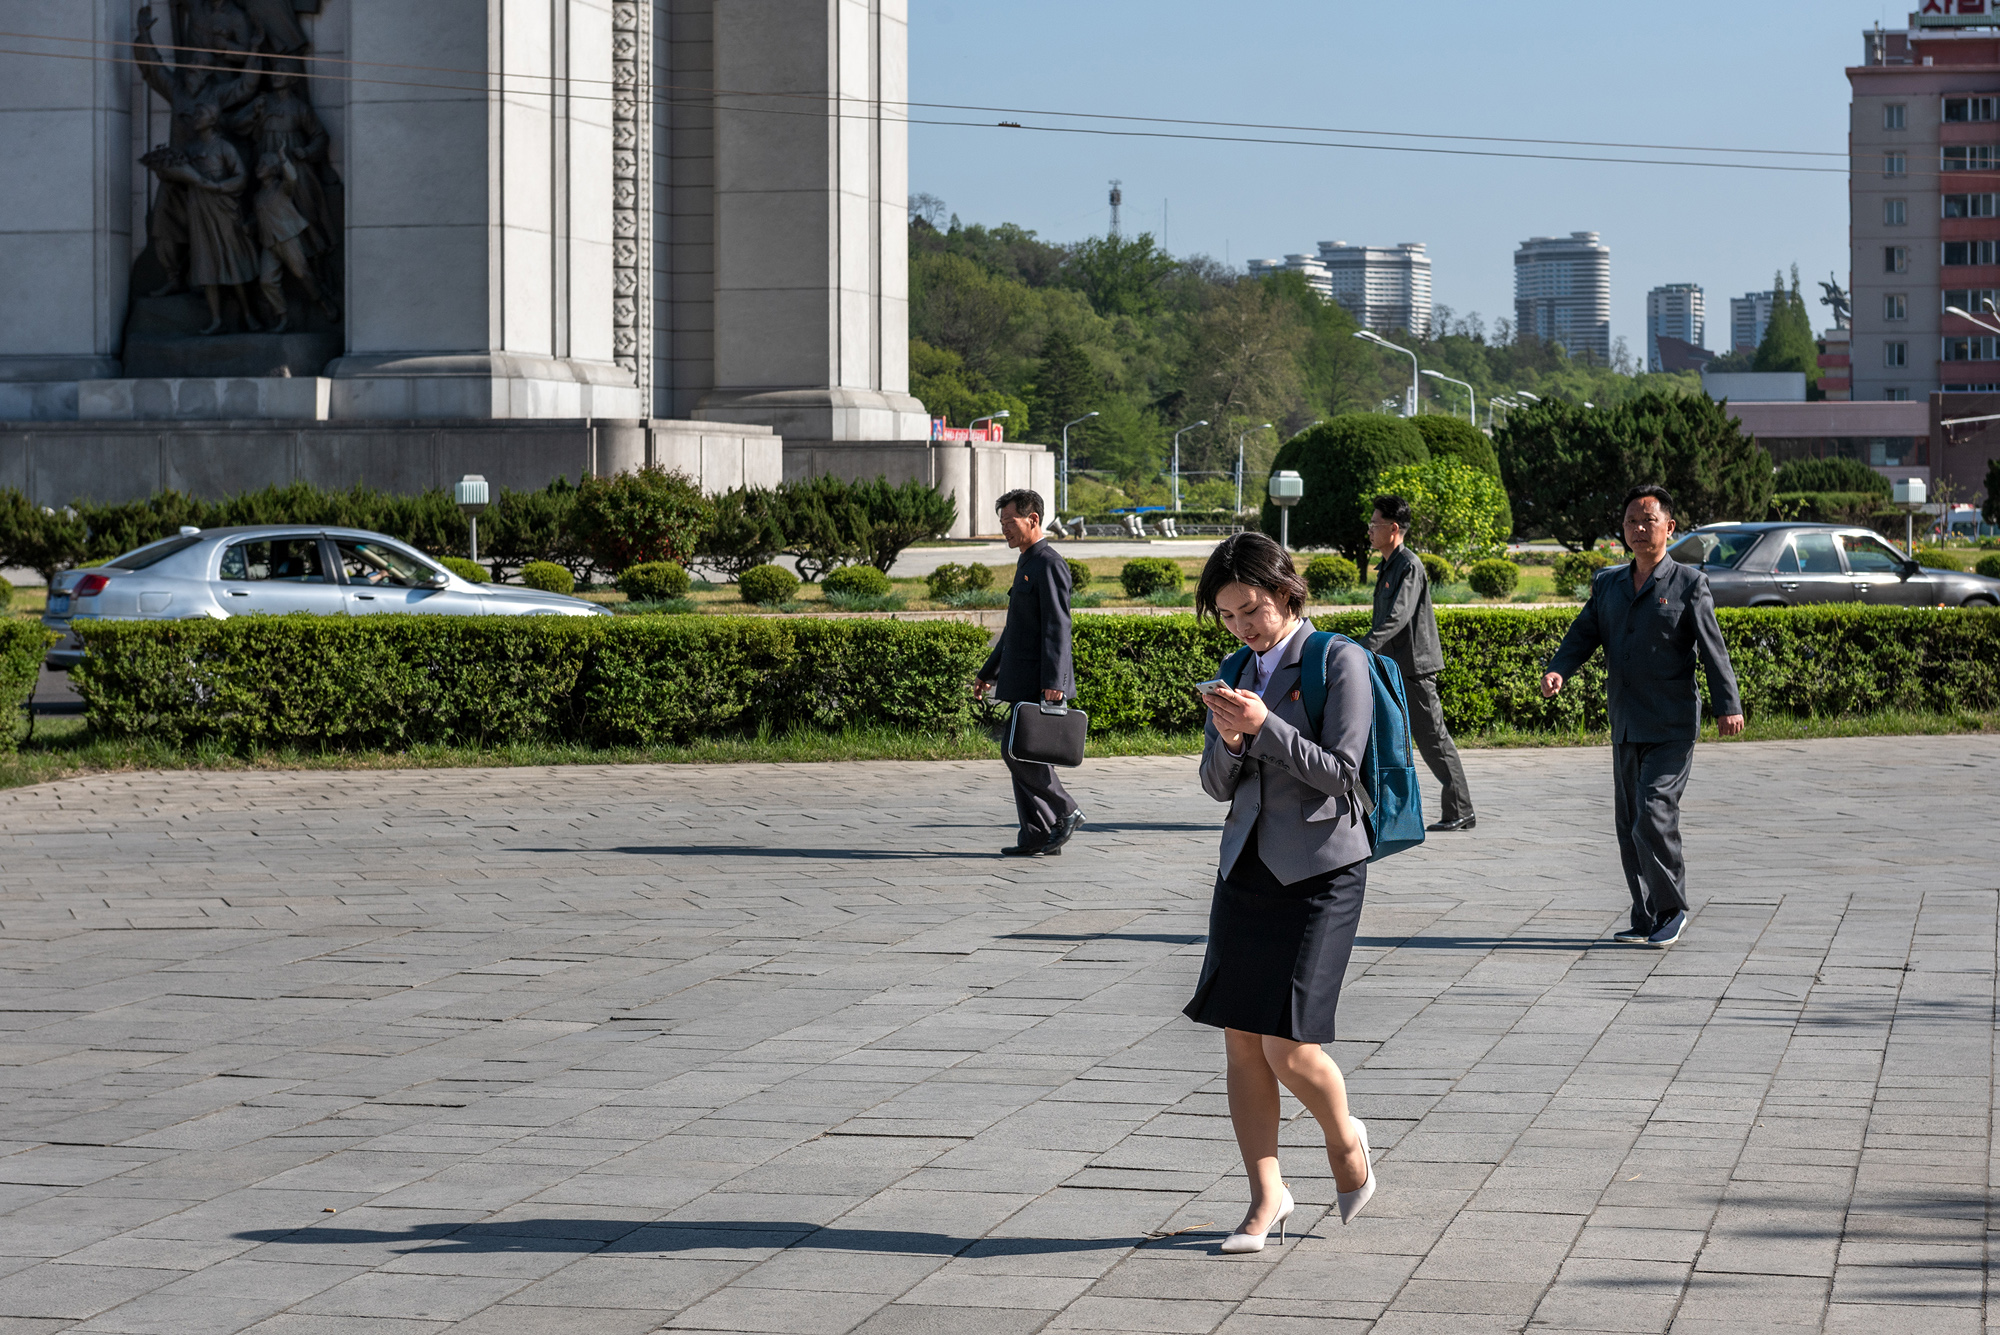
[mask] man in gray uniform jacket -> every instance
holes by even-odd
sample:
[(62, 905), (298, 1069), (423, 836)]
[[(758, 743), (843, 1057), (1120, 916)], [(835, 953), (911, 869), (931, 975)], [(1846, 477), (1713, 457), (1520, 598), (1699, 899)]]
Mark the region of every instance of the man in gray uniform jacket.
[(1418, 556), (1405, 543), (1412, 517), (1407, 501), (1396, 495), (1376, 496), (1368, 531), (1371, 544), (1381, 557), (1375, 588), (1372, 629), (1362, 642), (1365, 647), (1396, 662), (1404, 679), (1412, 739), (1442, 788), (1441, 819), (1427, 828), (1435, 832), (1473, 830), (1476, 819), (1458, 752), (1446, 726), (1436, 682), (1443, 662), (1427, 572)]
[(1666, 555), (1675, 529), (1672, 495), (1660, 486), (1635, 486), (1626, 497), (1622, 527), (1634, 561), (1600, 571), (1593, 580), (1590, 597), (1545, 668), (1542, 695), (1552, 698), (1600, 646), (1605, 650), (1614, 759), (1617, 838), (1632, 900), (1631, 926), (1614, 939), (1664, 948), (1679, 940), (1687, 919), (1684, 863), (1677, 815), (1700, 729), (1701, 705), (1695, 674), (1697, 653), (1706, 669), (1712, 706), (1722, 736), (1738, 735), (1745, 728), (1741, 701), (1705, 574)]
[[(973, 683), (975, 698), (982, 698), (991, 689), (1001, 701), (1061, 700), (1074, 693), (1070, 608), (1072, 581), (1067, 562), (1043, 535), (1042, 498), (1034, 490), (1018, 489), (1000, 496), (997, 508), (1009, 547), (1021, 553), (1009, 592), (1006, 621), (999, 641)], [(1008, 759), (1021, 831), (1015, 844), (1002, 850), (1004, 856), (1056, 855), (1085, 819), (1050, 765)]]

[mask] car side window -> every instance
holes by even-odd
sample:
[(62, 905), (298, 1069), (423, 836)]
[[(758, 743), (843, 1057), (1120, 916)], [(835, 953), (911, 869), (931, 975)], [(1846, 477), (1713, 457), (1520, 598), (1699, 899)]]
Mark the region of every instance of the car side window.
[(235, 544), (226, 550), (221, 563), (220, 578), (226, 581), (278, 581), (300, 583), (327, 583), (317, 537), (300, 537), (256, 540)]
[(1802, 533), (1794, 535), (1793, 542), (1800, 573), (1811, 574), (1842, 574), (1843, 570), (1832, 535), (1825, 533)]
[(1873, 535), (1847, 534), (1841, 538), (1850, 572), (1857, 574), (1902, 574), (1903, 557)]
[(407, 554), (385, 544), (366, 540), (336, 539), (336, 545), (347, 584), (388, 585), (411, 588), (425, 586), (435, 573), (431, 568), (416, 561)]
[(1778, 555), (1773, 571), (1780, 574), (1793, 573), (1799, 573), (1799, 562), (1792, 543), (1787, 542), (1782, 547)]

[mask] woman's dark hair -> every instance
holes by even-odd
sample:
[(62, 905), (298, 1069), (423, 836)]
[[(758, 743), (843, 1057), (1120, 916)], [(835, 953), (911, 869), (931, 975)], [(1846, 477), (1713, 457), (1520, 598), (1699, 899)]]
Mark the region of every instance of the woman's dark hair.
[(1261, 532), (1244, 532), (1225, 539), (1212, 553), (1201, 575), (1195, 596), (1196, 617), (1217, 617), (1216, 599), (1221, 589), (1234, 582), (1265, 590), (1288, 607), (1293, 616), (1303, 612), (1309, 591), (1296, 572), (1290, 555), (1274, 540)]

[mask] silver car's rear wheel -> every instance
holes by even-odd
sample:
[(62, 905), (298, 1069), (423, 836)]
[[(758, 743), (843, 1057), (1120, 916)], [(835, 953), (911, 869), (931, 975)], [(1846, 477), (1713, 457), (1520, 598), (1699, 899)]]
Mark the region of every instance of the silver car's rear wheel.
[(1961, 606), (1966, 607), (1986, 607), (1990, 608), (2000, 604), (1994, 598), (1975, 595), (1964, 600)]

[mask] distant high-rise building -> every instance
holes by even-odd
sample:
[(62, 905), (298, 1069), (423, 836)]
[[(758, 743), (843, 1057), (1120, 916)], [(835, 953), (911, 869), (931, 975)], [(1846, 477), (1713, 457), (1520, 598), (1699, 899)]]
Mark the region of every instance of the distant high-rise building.
[(1521, 244), (1514, 255), (1516, 324), (1520, 334), (1560, 343), (1574, 356), (1588, 354), (1601, 364), (1608, 364), (1611, 357), (1609, 251), (1595, 231), (1577, 231), (1566, 237), (1534, 237)]
[(1773, 292), (1751, 292), (1740, 298), (1730, 298), (1732, 350), (1753, 352), (1761, 344), (1770, 319), (1777, 294)]
[(1275, 273), (1294, 272), (1301, 274), (1308, 286), (1324, 300), (1331, 299), (1331, 281), (1326, 267), (1312, 254), (1298, 253), (1285, 256), (1283, 261), (1272, 259), (1253, 259), (1248, 261), (1248, 273), (1254, 278), (1262, 278)]
[(1424, 243), (1406, 242), (1392, 247), (1351, 246), (1343, 241), (1320, 241), (1318, 260), (1328, 271), (1332, 298), (1342, 304), (1365, 329), (1400, 330), (1421, 334), (1428, 331), (1432, 314), (1431, 264)]
[(1704, 344), (1705, 324), (1704, 289), (1692, 282), (1661, 285), (1649, 291), (1647, 307), (1648, 370), (1654, 372), (1665, 371), (1659, 340), (1663, 336), (1700, 348)]

